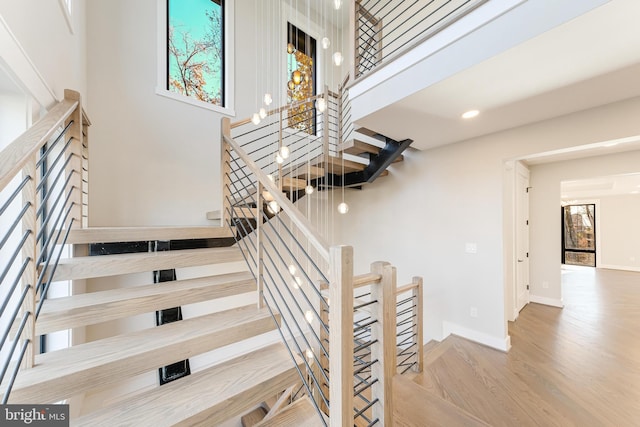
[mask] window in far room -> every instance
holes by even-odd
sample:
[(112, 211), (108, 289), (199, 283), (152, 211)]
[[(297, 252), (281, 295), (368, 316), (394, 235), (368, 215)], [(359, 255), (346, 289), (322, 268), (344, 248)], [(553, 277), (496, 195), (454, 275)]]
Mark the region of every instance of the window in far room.
[(166, 89), (172, 92), (201, 101), (223, 107), (225, 106), (225, 54), (224, 19), (225, 9), (223, 0), (167, 0), (167, 40)]
[[(287, 103), (293, 103), (299, 102), (314, 96), (316, 92), (316, 40), (292, 24), (288, 22), (287, 35), (287, 71), (288, 75), (287, 90)], [(290, 127), (314, 135), (316, 134), (316, 111), (313, 102), (307, 102), (288, 110), (288, 122)]]

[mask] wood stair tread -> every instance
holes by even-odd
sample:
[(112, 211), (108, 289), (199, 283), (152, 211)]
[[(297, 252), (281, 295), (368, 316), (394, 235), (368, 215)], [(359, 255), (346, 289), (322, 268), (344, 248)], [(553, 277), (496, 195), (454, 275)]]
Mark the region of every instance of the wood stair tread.
[(293, 426), (316, 427), (323, 427), (325, 426), (309, 397), (305, 396), (289, 405), (272, 417), (257, 424), (255, 427), (286, 427)]
[(276, 326), (267, 309), (258, 309), (253, 305), (238, 308), (184, 320), (91, 342), (36, 356), (34, 367), (20, 372), (10, 396), (10, 402), (53, 403), (97, 387), (119, 382), (121, 378), (128, 378), (227, 345), (273, 330)]
[(92, 227), (81, 229), (71, 229), (66, 243), (73, 244), (107, 243), (120, 242), (150, 241), (153, 240), (178, 240), (219, 238), (234, 237), (232, 231), (227, 227), (205, 226), (194, 226), (190, 227)]
[(181, 280), (82, 294), (62, 298), (46, 299), (36, 325), (36, 334), (40, 335), (60, 330), (74, 328), (164, 309), (255, 291), (255, 280), (249, 272), (240, 272), (185, 280)]
[(303, 179), (294, 178), (290, 177), (283, 177), (282, 185), (282, 189), (285, 190), (290, 191), (303, 190), (306, 186), (307, 182)]
[(105, 408), (72, 421), (71, 425), (76, 427), (85, 426), (89, 427), (134, 426), (142, 425), (160, 427), (178, 425), (182, 426), (191, 425), (211, 426), (217, 425), (234, 416), (238, 416), (269, 396), (275, 394), (299, 379), (295, 366), (283, 344), (274, 344), (211, 367), (134, 397), (116, 405)]
[(427, 390), (416, 383), (400, 375), (396, 375), (393, 379), (393, 409), (394, 425), (399, 427), (428, 426), (477, 426), (488, 427), (488, 424), (463, 409)]
[(342, 174), (344, 169), (344, 173), (363, 171), (366, 167), (364, 164), (332, 156), (325, 158), (322, 156), (312, 160), (312, 164), (316, 165), (320, 165), (324, 167), (327, 173)]
[(369, 153), (377, 155), (380, 152), (381, 148), (371, 144), (355, 139), (351, 139), (338, 146), (338, 151), (354, 155), (360, 155), (365, 153)]
[(234, 247), (195, 249), (159, 252), (150, 252), (69, 258), (60, 260), (53, 277), (53, 281), (74, 280), (143, 272), (174, 268), (178, 268), (243, 261), (243, 257), (240, 248)]
[(292, 176), (295, 178), (307, 180), (308, 179), (313, 179), (325, 176), (325, 168), (317, 166), (313, 166), (308, 163), (304, 163), (302, 164), (291, 168), (287, 168), (285, 176)]

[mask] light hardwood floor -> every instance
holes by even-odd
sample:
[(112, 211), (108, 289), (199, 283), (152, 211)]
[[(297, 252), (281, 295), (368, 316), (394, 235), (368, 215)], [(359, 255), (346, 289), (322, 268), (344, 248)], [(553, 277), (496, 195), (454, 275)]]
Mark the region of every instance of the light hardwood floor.
[[(513, 347), (507, 354), (452, 336), (425, 355), (425, 370), (413, 380), (435, 396), (457, 406), (460, 410), (494, 426), (640, 426), (640, 273), (580, 268), (563, 270), (563, 295), (565, 307), (561, 309), (531, 303), (523, 309), (517, 321), (508, 325)], [(418, 425), (447, 425), (439, 420), (429, 417)], [(428, 411), (429, 407), (418, 407), (417, 411)], [(439, 356), (428, 356), (435, 350)]]

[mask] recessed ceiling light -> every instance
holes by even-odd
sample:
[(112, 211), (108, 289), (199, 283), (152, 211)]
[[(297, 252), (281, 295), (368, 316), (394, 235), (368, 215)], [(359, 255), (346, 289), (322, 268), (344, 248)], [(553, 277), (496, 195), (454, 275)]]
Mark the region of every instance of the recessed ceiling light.
[(471, 110), (462, 114), (462, 118), (467, 119), (469, 119), (477, 117), (479, 115), (479, 111), (477, 110)]

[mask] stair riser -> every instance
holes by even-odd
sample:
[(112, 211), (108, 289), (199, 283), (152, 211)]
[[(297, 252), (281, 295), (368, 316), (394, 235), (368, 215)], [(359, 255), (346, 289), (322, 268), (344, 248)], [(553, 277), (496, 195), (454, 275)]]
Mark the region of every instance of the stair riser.
[(183, 290), (172, 290), (171, 294), (142, 296), (119, 301), (95, 304), (57, 312), (54, 314), (42, 313), (36, 325), (36, 334), (40, 335), (62, 330), (85, 326), (132, 316), (149, 312), (167, 309), (174, 307), (255, 291), (255, 280), (234, 281), (224, 285), (209, 286), (200, 288), (187, 288)]
[(182, 360), (273, 330), (275, 326), (273, 320), (269, 318), (262, 318), (257, 320), (229, 326), (225, 330), (207, 334), (199, 334), (197, 330), (193, 331), (193, 337), (181, 341), (176, 344), (168, 345), (157, 351), (140, 352), (137, 348), (134, 355), (117, 360), (110, 360), (109, 354), (110, 348), (105, 348), (102, 356), (95, 354), (96, 359), (103, 359), (104, 363), (98, 366), (78, 372), (73, 372), (67, 375), (61, 374), (48, 378), (37, 386), (14, 389), (10, 396), (10, 403), (53, 403), (89, 390), (106, 386), (145, 372)]

